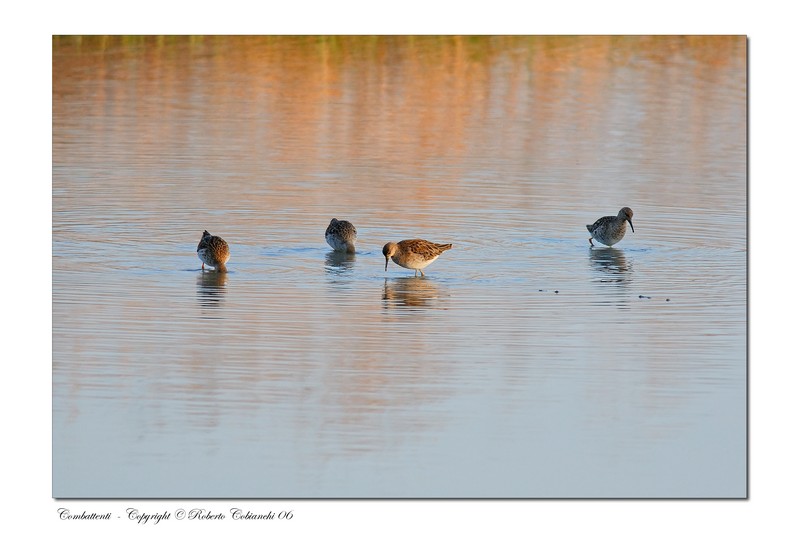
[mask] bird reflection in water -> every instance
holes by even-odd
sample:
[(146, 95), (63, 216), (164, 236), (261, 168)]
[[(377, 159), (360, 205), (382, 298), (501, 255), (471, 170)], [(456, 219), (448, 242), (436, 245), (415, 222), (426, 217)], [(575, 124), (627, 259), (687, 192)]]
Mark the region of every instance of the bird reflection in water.
[(336, 273), (343, 273), (352, 269), (355, 263), (355, 254), (347, 254), (335, 251), (331, 251), (326, 254), (325, 267), (326, 271)]
[(440, 298), (440, 292), (436, 283), (426, 278), (418, 277), (406, 277), (404, 278), (395, 278), (390, 281), (386, 278), (384, 286), (383, 297), (384, 302), (398, 306), (418, 307), (427, 307)]
[(593, 247), (589, 249), (590, 259), (592, 268), (600, 274), (599, 278), (594, 281), (602, 282), (628, 282), (631, 269), (629, 264), (622, 249), (607, 247)]
[(197, 295), (200, 305), (207, 307), (218, 307), (224, 298), (226, 291), (227, 273), (220, 271), (204, 271), (198, 275), (197, 284)]

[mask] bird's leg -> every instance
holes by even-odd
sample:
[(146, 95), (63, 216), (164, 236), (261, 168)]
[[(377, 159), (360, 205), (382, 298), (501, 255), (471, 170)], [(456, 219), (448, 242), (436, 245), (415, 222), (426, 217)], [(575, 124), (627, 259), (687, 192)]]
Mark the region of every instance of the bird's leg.
[(589, 242), (592, 247), (594, 246), (594, 243), (592, 242), (592, 238), (589, 238)]

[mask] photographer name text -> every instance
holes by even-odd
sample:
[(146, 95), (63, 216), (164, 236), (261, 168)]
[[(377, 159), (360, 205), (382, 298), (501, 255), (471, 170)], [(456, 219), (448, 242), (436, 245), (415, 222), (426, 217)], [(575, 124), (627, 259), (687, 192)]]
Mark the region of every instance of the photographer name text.
[(99, 521), (130, 520), (142, 525), (146, 524), (155, 525), (165, 522), (185, 520), (203, 522), (242, 521), (290, 520), (294, 517), (293, 510), (287, 510), (258, 512), (234, 507), (224, 512), (202, 508), (180, 508), (173, 510), (160, 510), (156, 512), (148, 512), (132, 507), (128, 507), (123, 514), (89, 512), (85, 510), (75, 511), (65, 508), (59, 508), (57, 512), (59, 519), (67, 521)]

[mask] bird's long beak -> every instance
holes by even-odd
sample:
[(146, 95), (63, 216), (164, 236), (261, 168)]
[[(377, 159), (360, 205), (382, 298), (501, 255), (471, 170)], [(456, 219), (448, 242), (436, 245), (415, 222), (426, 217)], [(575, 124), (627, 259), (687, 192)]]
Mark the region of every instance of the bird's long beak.
[(628, 220), (628, 221), (633, 232), (635, 232), (633, 225), (631, 220)]
[(386, 256), (386, 260), (385, 267), (384, 271), (387, 271), (388, 261), (389, 263), (389, 258), (390, 257)]

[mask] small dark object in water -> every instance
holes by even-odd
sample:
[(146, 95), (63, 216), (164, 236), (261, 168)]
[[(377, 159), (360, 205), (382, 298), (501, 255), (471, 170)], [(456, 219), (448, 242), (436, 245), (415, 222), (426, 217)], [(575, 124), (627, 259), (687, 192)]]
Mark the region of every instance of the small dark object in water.
[(554, 293), (557, 294), (560, 292), (557, 290), (555, 290)]
[(651, 297), (643, 295), (639, 295), (639, 299), (651, 299)]
[(668, 298), (666, 298), (666, 301), (668, 302), (671, 300)]

